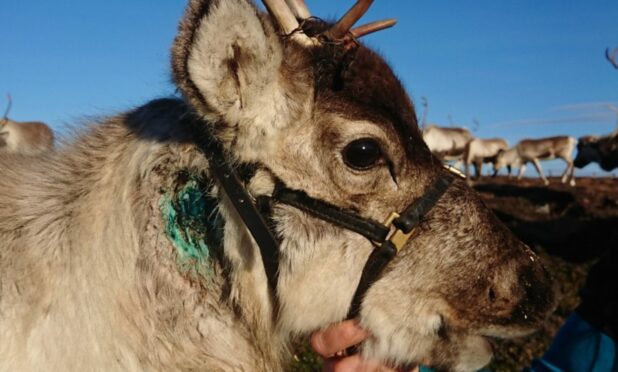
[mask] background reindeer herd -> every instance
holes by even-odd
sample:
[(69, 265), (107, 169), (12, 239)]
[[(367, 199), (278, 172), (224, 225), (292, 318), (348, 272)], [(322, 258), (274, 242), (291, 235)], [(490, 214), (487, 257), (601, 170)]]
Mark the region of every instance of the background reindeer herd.
[[(504, 138), (475, 138), (471, 131), (462, 127), (443, 127), (432, 124), (423, 126), (423, 138), (432, 152), (439, 158), (446, 162), (454, 161), (456, 167), (463, 164), (465, 175), (470, 178), (470, 165), (474, 166), (476, 179), (482, 176), (482, 167), (484, 163), (491, 163), (493, 167), (493, 176), (497, 175), (501, 168), (506, 168), (510, 178), (513, 167), (519, 169), (517, 179), (521, 179), (528, 163), (532, 163), (545, 185), (549, 184), (539, 161), (561, 159), (565, 161), (566, 167), (561, 177), (561, 182), (575, 186), (574, 167), (582, 168), (592, 162), (597, 162), (605, 171), (610, 171), (618, 165), (618, 122), (616, 128), (611, 134), (603, 136), (583, 136), (578, 140), (568, 135), (531, 139), (522, 139), (511, 148)], [(617, 48), (612, 57), (607, 53), (608, 58), (614, 66)], [(618, 113), (618, 107), (608, 105), (609, 109)], [(574, 160), (573, 153), (577, 147), (577, 155)]]
[(522, 177), (528, 163), (532, 163), (545, 184), (549, 184), (540, 164), (540, 160), (548, 160), (558, 158), (563, 159), (567, 165), (561, 179), (563, 183), (569, 182), (570, 185), (575, 186), (574, 173), (574, 163), (572, 154), (577, 144), (577, 140), (569, 136), (559, 136), (535, 139), (523, 139), (510, 149), (507, 140), (500, 138), (475, 138), (470, 131), (464, 128), (452, 127), (441, 127), (434, 125), (428, 125), (423, 130), (423, 137), (434, 154), (445, 161), (455, 161), (464, 165), (466, 177), (470, 176), (469, 166), (473, 165), (475, 169), (475, 174), (477, 178), (481, 177), (483, 163), (493, 163), (494, 177), (502, 167), (507, 167), (509, 177), (513, 167), (519, 168), (518, 179)]
[[(603, 136), (582, 136), (579, 140), (566, 135), (532, 139), (522, 139), (511, 148), (504, 138), (476, 138), (469, 129), (461, 127), (446, 127), (425, 123), (428, 104), (424, 96), (421, 101), (425, 109), (420, 119), (423, 129), (423, 137), (432, 152), (439, 158), (446, 162), (454, 161), (456, 167), (463, 165), (466, 177), (470, 177), (470, 165), (474, 166), (476, 179), (481, 177), (483, 163), (491, 163), (493, 167), (493, 173), (495, 177), (502, 168), (506, 168), (509, 178), (514, 167), (519, 169), (517, 179), (522, 178), (528, 163), (532, 163), (545, 185), (549, 183), (541, 167), (540, 161), (559, 158), (565, 161), (566, 167), (561, 178), (562, 183), (568, 182), (571, 186), (575, 186), (574, 167), (582, 168), (592, 162), (597, 162), (605, 171), (612, 171), (618, 164), (618, 122), (614, 131), (610, 134)], [(614, 68), (618, 69), (618, 47), (611, 51), (607, 49), (605, 53), (606, 58)], [(608, 104), (608, 108), (618, 114), (618, 108)], [(575, 160), (573, 154), (576, 147), (578, 151)], [(474, 124), (478, 128), (478, 121)]]

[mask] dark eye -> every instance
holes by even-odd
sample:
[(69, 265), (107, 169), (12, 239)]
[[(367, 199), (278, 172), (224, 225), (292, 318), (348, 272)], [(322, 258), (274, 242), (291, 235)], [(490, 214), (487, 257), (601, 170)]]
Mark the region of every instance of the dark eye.
[(342, 152), (343, 159), (347, 166), (357, 170), (367, 170), (379, 164), (383, 159), (382, 151), (377, 141), (371, 138), (364, 138), (353, 141), (346, 146)]

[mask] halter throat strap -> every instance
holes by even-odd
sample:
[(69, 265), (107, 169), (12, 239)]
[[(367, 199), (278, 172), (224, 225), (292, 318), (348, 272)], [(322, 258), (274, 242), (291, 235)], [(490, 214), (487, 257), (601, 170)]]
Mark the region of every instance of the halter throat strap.
[(222, 145), (217, 141), (212, 138), (207, 138), (201, 141), (200, 147), (209, 161), (211, 171), (214, 176), (232, 204), (235, 210), (238, 214), (259, 247), (269, 286), (273, 295), (275, 294), (278, 275), (279, 251), (279, 242), (244, 186), (236, 170), (229, 165), (226, 159)]

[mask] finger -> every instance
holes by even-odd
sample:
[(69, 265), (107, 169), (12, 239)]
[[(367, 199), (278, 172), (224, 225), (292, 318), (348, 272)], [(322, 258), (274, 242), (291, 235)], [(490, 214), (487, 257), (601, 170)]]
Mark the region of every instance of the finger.
[(324, 330), (313, 333), (311, 340), (311, 346), (318, 354), (325, 358), (327, 358), (333, 355), (337, 352), (359, 343), (366, 339), (370, 335), (366, 331), (359, 327), (355, 320), (347, 320), (340, 323), (332, 325)]

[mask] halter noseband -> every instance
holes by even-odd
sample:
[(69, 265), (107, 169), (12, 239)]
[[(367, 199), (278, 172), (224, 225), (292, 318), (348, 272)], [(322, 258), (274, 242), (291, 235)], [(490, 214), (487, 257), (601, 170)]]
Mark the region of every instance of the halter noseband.
[(366, 292), (377, 279), (384, 268), (398, 253), (412, 236), (421, 219), (430, 211), (453, 182), (453, 177), (449, 175), (441, 175), (428, 189), (425, 194), (408, 205), (403, 212), (392, 212), (384, 223), (363, 217), (321, 200), (310, 197), (305, 192), (288, 188), (280, 182), (275, 187), (272, 196), (260, 196), (255, 204), (237, 173), (227, 162), (222, 145), (209, 133), (197, 143), (209, 161), (210, 169), (259, 247), (270, 289), (275, 295), (278, 273), (280, 243), (273, 233), (267, 221), (265, 209), (270, 209), (275, 202), (292, 206), (322, 220), (362, 235), (373, 243), (375, 247), (364, 266), (360, 280), (352, 300), (348, 314), (348, 319), (358, 316), (363, 298)]

